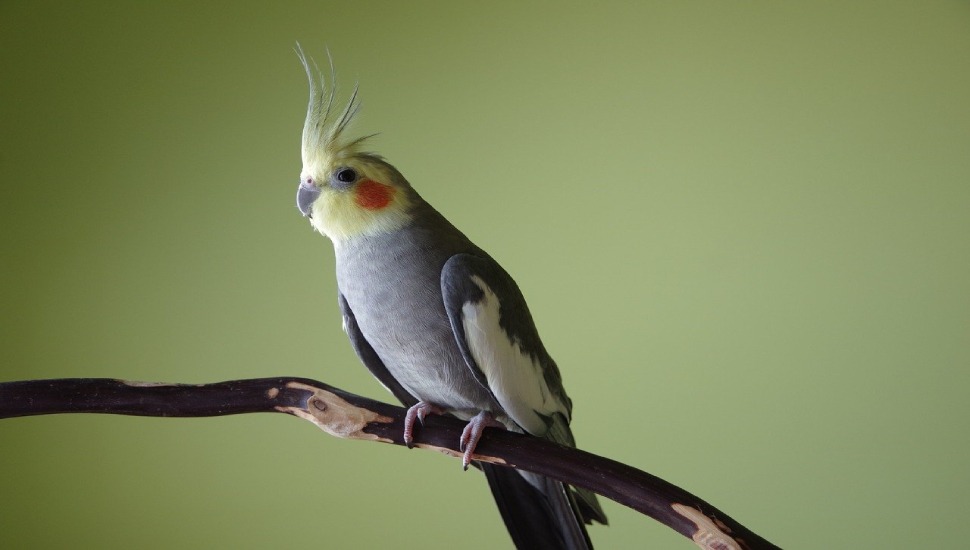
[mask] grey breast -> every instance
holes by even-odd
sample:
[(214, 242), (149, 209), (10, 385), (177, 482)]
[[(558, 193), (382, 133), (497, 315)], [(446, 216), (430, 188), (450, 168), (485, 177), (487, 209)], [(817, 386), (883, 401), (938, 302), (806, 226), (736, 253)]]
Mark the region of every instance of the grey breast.
[(464, 236), (442, 219), (433, 226), (414, 224), (390, 234), (360, 237), (345, 243), (337, 249), (337, 278), (339, 287), (355, 316), (363, 334), (395, 378), (415, 397), (447, 408), (460, 417), (469, 417), (481, 410), (503, 413), (488, 391), (475, 379), (461, 355), (442, 301), (440, 275), (445, 261), (455, 253), (477, 250)]

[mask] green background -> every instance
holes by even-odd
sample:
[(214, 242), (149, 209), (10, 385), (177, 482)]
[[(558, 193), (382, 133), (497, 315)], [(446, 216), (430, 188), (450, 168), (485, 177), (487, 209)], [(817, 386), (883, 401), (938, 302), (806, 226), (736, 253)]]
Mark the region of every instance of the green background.
[[(364, 107), (356, 130), (382, 133), (372, 142), (427, 198), (518, 278), (575, 404), (574, 428), (581, 447), (648, 470), (701, 496), (785, 548), (936, 548), (964, 546), (970, 473), (970, 5), (966, 2), (812, 2), (504, 3), (288, 2), (264, 3), (6, 2), (0, 3), (0, 301), (0, 380), (101, 376), (190, 383), (278, 375), (310, 376), (367, 396), (391, 399), (357, 362), (339, 327), (330, 243), (312, 231), (294, 207), (307, 85), (292, 46), (298, 40), (323, 63), (329, 46), (345, 90), (359, 80)], [(179, 420), (81, 415), (0, 421), (0, 548), (507, 547), (508, 541), (482, 478), (442, 455), (335, 439), (283, 414)], [(601, 548), (690, 548), (689, 540), (610, 501), (611, 526), (591, 529)]]

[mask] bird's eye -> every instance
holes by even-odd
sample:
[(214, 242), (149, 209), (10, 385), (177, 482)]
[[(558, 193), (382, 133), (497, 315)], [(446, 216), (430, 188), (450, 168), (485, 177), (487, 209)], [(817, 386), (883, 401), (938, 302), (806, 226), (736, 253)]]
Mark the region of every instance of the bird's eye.
[(352, 183), (357, 180), (358, 174), (354, 169), (345, 167), (337, 170), (334, 174), (334, 178), (335, 182), (346, 184)]

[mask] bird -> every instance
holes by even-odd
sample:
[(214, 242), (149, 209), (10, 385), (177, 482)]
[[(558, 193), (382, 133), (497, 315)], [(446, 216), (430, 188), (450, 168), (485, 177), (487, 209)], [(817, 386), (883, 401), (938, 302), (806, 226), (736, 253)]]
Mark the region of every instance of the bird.
[[(357, 84), (343, 108), (336, 106), (337, 85), (332, 58), (329, 79), (298, 45), (296, 49), (309, 81), (309, 97), (301, 144), (302, 167), (296, 200), (298, 209), (316, 231), (330, 239), (334, 247), (339, 305), (343, 327), (359, 359), (380, 383), (406, 407), (404, 441), (411, 447), (414, 433), (428, 414), (450, 415), (468, 422), (459, 442), (465, 469), (473, 460), (474, 450), (486, 426), (500, 428), (576, 447), (570, 427), (572, 403), (563, 387), (560, 371), (542, 342), (521, 290), (504, 268), (421, 197), (404, 176), (381, 156), (362, 147), (371, 136), (350, 137), (348, 130), (360, 107)], [(474, 463), (484, 473), (512, 541), (520, 549), (592, 549), (586, 524), (608, 522), (595, 494), (543, 476), (483, 462)]]

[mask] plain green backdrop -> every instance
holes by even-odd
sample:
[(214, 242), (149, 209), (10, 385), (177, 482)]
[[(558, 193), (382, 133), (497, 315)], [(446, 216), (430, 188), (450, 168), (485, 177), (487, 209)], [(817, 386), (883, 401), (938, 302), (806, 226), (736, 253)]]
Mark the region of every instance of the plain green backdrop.
[[(307, 376), (373, 397), (392, 400), (358, 363), (340, 330), (330, 242), (313, 232), (294, 206), (306, 88), (294, 42), (325, 63), (329, 47), (345, 92), (358, 80), (364, 107), (356, 130), (381, 133), (372, 143), (435, 205), (517, 277), (574, 401), (574, 429), (581, 447), (648, 470), (703, 497), (785, 548), (951, 548), (963, 546), (970, 476), (970, 5), (966, 2), (657, 2), (579, 3), (249, 2), (20, 2), (0, 1), (0, 380), (104, 376), (149, 381), (202, 382), (279, 375)], [(0, 548), (499, 548), (510, 546), (482, 476), (441, 455), (334, 439), (289, 416), (263, 415), (186, 420), (79, 415), (0, 421)], [(610, 526), (590, 530), (600, 548), (690, 548), (690, 540), (609, 501)]]

